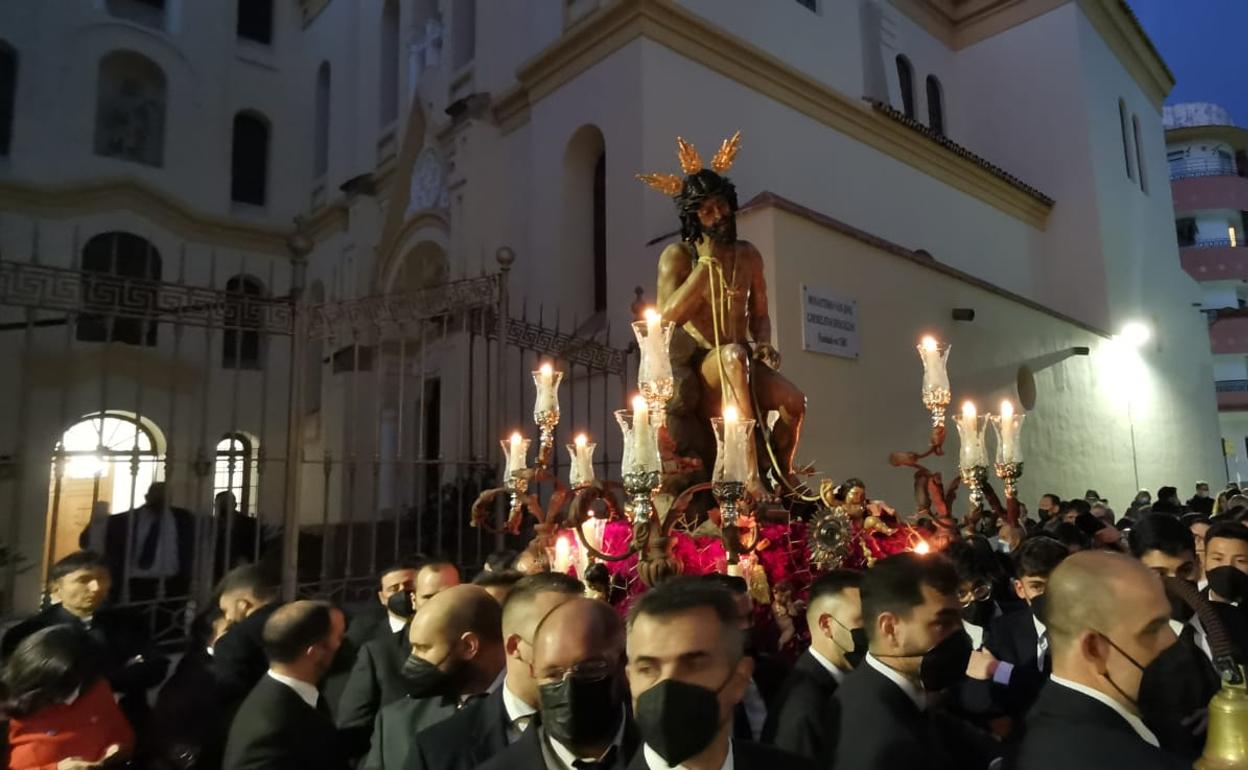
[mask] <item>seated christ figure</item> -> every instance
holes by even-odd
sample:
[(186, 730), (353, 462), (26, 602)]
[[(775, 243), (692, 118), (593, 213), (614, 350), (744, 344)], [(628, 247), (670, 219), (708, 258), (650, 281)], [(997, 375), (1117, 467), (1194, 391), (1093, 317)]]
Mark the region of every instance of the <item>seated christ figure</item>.
[[(738, 205), (735, 187), (722, 173), (730, 167), (739, 145), (739, 134), (724, 142), (708, 170), (691, 144), (677, 138), (684, 179), (671, 175), (646, 175), (638, 177), (651, 186), (674, 197), (681, 225), (681, 241), (667, 246), (660, 256), (658, 275), (658, 305), (663, 318), (678, 326), (672, 346), (674, 368), (686, 367), (697, 384), (692, 411), (705, 426), (710, 417), (721, 416), (724, 405), (734, 404), (742, 418), (765, 421), (773, 409), (779, 416), (771, 431), (771, 453), (760, 443), (761, 476), (765, 479), (774, 452), (773, 491), (794, 491), (798, 486), (792, 467), (806, 407), (804, 394), (778, 372), (780, 356), (770, 342), (771, 330), (762, 256), (750, 242), (737, 239), (735, 217)], [(673, 425), (673, 436), (680, 448), (679, 425)], [(683, 389), (678, 387), (677, 402)]]

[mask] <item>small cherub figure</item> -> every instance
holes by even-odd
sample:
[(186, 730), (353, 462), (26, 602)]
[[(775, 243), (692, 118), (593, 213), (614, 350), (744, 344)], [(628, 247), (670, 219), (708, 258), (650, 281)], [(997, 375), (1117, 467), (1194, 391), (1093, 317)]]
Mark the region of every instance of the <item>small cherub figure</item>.
[(787, 581), (779, 581), (773, 589), (772, 611), (780, 634), (778, 642), (778, 648), (783, 649), (792, 641), (796, 633), (794, 619), (797, 613), (797, 609), (794, 603), (792, 585)]

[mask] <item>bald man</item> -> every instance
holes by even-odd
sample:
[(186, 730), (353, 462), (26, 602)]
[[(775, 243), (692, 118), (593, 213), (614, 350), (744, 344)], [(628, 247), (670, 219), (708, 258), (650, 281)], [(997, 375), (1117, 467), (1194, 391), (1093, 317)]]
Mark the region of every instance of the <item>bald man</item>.
[(538, 625), (534, 635), (532, 667), (536, 682), (541, 724), (527, 730), (519, 740), (481, 766), (481, 770), (624, 770), (639, 748), (639, 738), (626, 709), (628, 691), (624, 676), (625, 640), (623, 621), (609, 605), (594, 599), (578, 598), (563, 602), (548, 613)]
[(1141, 721), (1138, 702), (1145, 670), (1177, 641), (1169, 622), (1171, 609), (1160, 580), (1148, 567), (1122, 554), (1087, 550), (1067, 558), (1051, 573), (1046, 594), (1045, 615), (1053, 668), (1052, 675), (1027, 718), (1025, 736), (1006, 766), (1014, 770), (1038, 770), (1059, 767), (1065, 770), (1091, 770), (1109, 767), (1127, 767), (1140, 770), (1178, 770), (1191, 765), (1160, 750), (1157, 738)]
[(453, 716), (418, 735), (408, 758), (406, 770), (471, 770), (518, 741), (531, 723), (538, 707), (538, 690), (531, 666), (533, 662), (533, 640), (539, 622), (556, 607), (583, 594), (583, 585), (575, 578), (559, 572), (546, 572), (525, 577), (515, 583), (503, 605), (502, 626), (507, 659), (504, 683), (487, 697), (474, 700)]
[(399, 770), (404, 767), (416, 733), (451, 716), (474, 696), (494, 691), (501, 683), (505, 656), (501, 625), (502, 609), (491, 595), (478, 586), (461, 585), (447, 588), (432, 596), (420, 607), (409, 628), (411, 652), (401, 669), (408, 695), (379, 711), (362, 770)]

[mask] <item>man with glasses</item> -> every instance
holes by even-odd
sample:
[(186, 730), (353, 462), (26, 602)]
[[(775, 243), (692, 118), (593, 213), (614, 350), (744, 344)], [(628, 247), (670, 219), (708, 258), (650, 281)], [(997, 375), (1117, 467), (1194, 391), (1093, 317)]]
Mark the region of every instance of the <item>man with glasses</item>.
[(609, 604), (586, 598), (575, 598), (557, 605), (538, 625), (533, 642), (532, 671), (538, 694), (540, 725), (527, 731), (513, 744), (481, 766), (482, 770), (625, 770), (639, 747), (638, 734), (626, 707), (628, 690), (624, 677), (625, 651), (623, 622)]
[(538, 688), (531, 667), (534, 660), (533, 639), (539, 623), (552, 609), (583, 594), (583, 585), (575, 578), (559, 572), (545, 572), (523, 578), (515, 584), (503, 605), (502, 620), (503, 638), (507, 659), (503, 685), (486, 697), (474, 700), (446, 721), (437, 724), (416, 736), (406, 764), (406, 770), (471, 770), (518, 741), (535, 720), (539, 703)]

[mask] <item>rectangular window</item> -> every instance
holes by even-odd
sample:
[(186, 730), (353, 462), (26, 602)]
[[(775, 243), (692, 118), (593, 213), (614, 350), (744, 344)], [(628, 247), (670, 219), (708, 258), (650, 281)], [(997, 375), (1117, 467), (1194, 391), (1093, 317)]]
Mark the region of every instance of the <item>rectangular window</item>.
[(270, 45), (272, 41), (273, 21), (273, 5), (272, 0), (238, 0), (236, 33), (239, 38), (250, 40), (265, 45)]
[(1197, 230), (1195, 218), (1181, 218), (1176, 221), (1176, 227), (1178, 243), (1180, 247), (1189, 247), (1195, 244)]

